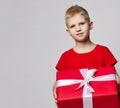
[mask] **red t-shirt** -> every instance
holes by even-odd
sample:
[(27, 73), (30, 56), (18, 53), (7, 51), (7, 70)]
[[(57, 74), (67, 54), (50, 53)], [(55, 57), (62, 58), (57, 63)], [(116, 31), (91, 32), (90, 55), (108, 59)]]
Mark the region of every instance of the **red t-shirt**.
[(117, 61), (113, 55), (107, 47), (100, 45), (97, 44), (95, 48), (91, 51), (87, 53), (77, 53), (72, 49), (74, 48), (67, 50), (69, 51), (65, 51), (61, 56), (56, 66), (56, 69), (60, 71), (65, 70), (71, 70), (85, 68), (93, 68), (102, 67), (115, 65), (117, 62)]

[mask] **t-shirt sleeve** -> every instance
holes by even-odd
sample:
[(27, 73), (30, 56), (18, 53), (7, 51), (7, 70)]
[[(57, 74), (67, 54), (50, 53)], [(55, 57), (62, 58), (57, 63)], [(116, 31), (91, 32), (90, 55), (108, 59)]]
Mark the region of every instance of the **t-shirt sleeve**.
[(117, 62), (116, 58), (114, 56), (108, 48), (106, 46), (105, 55), (105, 62), (106, 66), (112, 66), (116, 64)]
[(58, 61), (58, 63), (57, 63), (55, 68), (59, 71), (66, 70), (67, 70), (64, 58), (64, 54), (63, 53)]

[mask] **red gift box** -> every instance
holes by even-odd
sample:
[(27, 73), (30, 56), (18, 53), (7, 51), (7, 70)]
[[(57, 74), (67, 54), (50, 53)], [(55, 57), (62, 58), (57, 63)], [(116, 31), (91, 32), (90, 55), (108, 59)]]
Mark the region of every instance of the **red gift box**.
[(120, 108), (119, 103), (118, 93), (118, 89), (115, 77), (115, 70), (113, 66), (109, 66), (111, 67), (106, 67), (91, 69), (69, 70), (71, 71), (60, 71), (56, 73), (56, 82), (57, 104), (58, 108)]

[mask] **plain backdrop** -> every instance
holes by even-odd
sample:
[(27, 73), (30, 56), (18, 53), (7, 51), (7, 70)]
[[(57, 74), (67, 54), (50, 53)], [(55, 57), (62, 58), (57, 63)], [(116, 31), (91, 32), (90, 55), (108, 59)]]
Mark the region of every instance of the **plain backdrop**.
[(120, 50), (119, 45), (120, 41), (120, 0), (0, 0), (0, 108), (56, 108), (56, 104), (55, 106), (52, 93), (52, 86), (55, 80), (55, 75), (56, 73), (55, 66), (62, 52), (74, 46), (74, 42), (71, 38), (66, 32), (66, 28), (64, 18), (65, 10), (72, 5), (77, 4), (82, 6), (87, 9), (94, 24), (94, 28), (91, 32), (91, 40), (96, 43), (108, 46), (118, 61), (116, 68), (118, 69), (118, 73), (120, 73), (120, 62), (119, 64), (120, 56)]

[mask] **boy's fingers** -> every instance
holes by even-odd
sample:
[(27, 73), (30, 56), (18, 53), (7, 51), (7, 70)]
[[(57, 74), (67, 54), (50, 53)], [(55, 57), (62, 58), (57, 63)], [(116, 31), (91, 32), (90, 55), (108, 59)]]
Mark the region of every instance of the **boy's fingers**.
[(55, 103), (57, 104), (57, 99), (55, 99)]
[(57, 98), (56, 94), (53, 95), (55, 102), (56, 104), (57, 102)]

